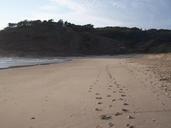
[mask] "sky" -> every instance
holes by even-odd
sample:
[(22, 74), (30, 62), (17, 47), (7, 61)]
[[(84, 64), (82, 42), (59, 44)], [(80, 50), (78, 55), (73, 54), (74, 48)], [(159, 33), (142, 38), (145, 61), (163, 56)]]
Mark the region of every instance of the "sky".
[(43, 20), (54, 19), (56, 22), (60, 19), (73, 23), (82, 25), (87, 24), (92, 24), (96, 27), (114, 26), (137, 27), (145, 29), (156, 28), (171, 29), (171, 0), (0, 0), (0, 30), (7, 26), (8, 23), (13, 23), (21, 21), (26, 19), (29, 20), (36, 20), (38, 19)]

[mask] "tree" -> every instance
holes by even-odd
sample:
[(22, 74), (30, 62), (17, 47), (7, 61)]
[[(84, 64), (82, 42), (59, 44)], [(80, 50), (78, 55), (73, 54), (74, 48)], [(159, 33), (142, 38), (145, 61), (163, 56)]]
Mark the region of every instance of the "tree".
[(22, 21), (17, 24), (17, 27), (22, 27), (31, 26), (31, 22), (30, 22), (26, 20)]
[(47, 21), (51, 23), (55, 21), (53, 19), (49, 19), (51, 20), (49, 20)]
[(9, 28), (13, 28), (17, 27), (17, 24), (13, 23), (9, 23), (8, 26)]
[(95, 27), (91, 24), (86, 24), (88, 25), (84, 25), (83, 28), (87, 31), (95, 29), (93, 28)]
[(36, 21), (32, 21), (31, 24), (34, 25), (38, 25), (42, 23), (41, 20), (34, 20)]
[(64, 24), (64, 22), (61, 18), (57, 23), (58, 25), (63, 26)]

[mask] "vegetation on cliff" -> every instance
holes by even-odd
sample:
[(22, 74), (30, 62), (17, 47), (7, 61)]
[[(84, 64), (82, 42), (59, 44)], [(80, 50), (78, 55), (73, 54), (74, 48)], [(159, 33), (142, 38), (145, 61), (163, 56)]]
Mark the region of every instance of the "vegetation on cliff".
[(0, 31), (0, 54), (6, 56), (12, 55), (17, 56), (71, 56), (94, 55), (107, 55), (133, 53), (154, 53), (171, 52), (171, 30), (155, 30), (157, 29), (143, 30), (138, 28), (116, 27), (94, 28), (93, 25), (89, 24), (81, 26), (82, 25), (77, 25), (66, 22), (62, 20), (55, 22), (53, 20), (43, 21), (38, 20), (34, 21), (29, 21), (25, 20), (18, 23), (10, 23), (4, 30)]

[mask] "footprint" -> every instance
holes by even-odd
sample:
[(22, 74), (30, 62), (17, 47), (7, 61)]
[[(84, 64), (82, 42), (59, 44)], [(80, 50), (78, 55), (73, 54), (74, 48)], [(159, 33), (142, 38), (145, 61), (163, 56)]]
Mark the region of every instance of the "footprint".
[(112, 119), (112, 116), (110, 115), (102, 115), (99, 117), (103, 120), (108, 120)]
[(128, 114), (128, 119), (135, 119), (133, 116), (129, 115)]
[(96, 99), (100, 99), (99, 100), (103, 98), (101, 97), (96, 97)]
[(108, 123), (109, 127), (110, 128), (114, 126), (115, 125), (111, 122)]
[(45, 102), (48, 102), (48, 99), (45, 99)]
[(104, 104), (102, 102), (98, 102), (99, 105)]
[(126, 95), (122, 94), (121, 97), (126, 97)]
[(135, 128), (133, 125), (127, 124), (126, 127), (131, 128)]
[(96, 108), (95, 107), (95, 111), (102, 111), (102, 109)]
[(99, 125), (97, 125), (96, 128), (103, 128)]
[(116, 100), (117, 99), (113, 99), (112, 102), (115, 102)]
[(118, 85), (116, 84), (118, 83), (114, 82), (115, 85)]
[(116, 115), (114, 116), (119, 116), (123, 114), (119, 112), (118, 112), (114, 114)]
[(100, 93), (96, 93), (95, 95), (100, 95)]
[(121, 85), (117, 83), (115, 84), (119, 87)]
[(107, 97), (111, 97), (111, 95), (107, 95)]
[(117, 85), (115, 86), (118, 88), (121, 86)]
[(130, 110), (126, 109), (122, 109), (123, 112), (128, 112)]
[(43, 101), (48, 102), (49, 101), (48, 98), (48, 96), (45, 96), (45, 100)]
[(122, 101), (125, 100), (121, 98), (117, 99)]
[(124, 93), (126, 92), (120, 91), (118, 92), (120, 93)]
[(35, 120), (36, 118), (35, 117), (31, 117), (31, 120)]
[(126, 106), (130, 104), (127, 103), (122, 104)]

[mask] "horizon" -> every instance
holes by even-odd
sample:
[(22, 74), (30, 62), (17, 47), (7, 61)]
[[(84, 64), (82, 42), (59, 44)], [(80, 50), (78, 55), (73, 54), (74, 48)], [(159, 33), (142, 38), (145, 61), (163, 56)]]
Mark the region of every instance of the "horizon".
[(58, 21), (60, 19), (79, 25), (92, 24), (96, 27), (108, 27), (112, 26), (127, 27), (135, 27), (143, 29), (171, 29), (171, 17), (169, 13), (171, 10), (171, 1), (167, 0), (109, 0), (107, 1), (103, 0), (99, 1), (95, 0), (41, 0), (34, 1), (32, 0), (28, 1), (16, 0), (11, 0), (10, 3), (6, 1), (2, 1), (0, 7), (1, 14), (0, 15), (2, 20), (0, 22), (0, 30), (4, 29), (10, 23), (16, 23), (25, 19), (30, 20), (36, 20), (38, 19), (43, 20), (54, 19), (54, 21)]

